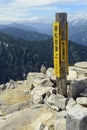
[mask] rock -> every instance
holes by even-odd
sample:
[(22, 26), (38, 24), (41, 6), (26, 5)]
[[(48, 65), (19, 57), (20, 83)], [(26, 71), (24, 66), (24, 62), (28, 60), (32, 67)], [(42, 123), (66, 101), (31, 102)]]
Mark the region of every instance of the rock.
[(60, 99), (64, 99), (64, 96), (63, 96), (59, 94), (55, 95), (56, 94), (52, 94), (48, 97), (47, 102), (48, 103), (51, 105), (58, 105), (59, 98)]
[(44, 74), (46, 74), (46, 68), (44, 64), (41, 66), (40, 72)]
[(51, 91), (53, 92), (51, 93), (56, 95), (57, 94), (57, 90), (55, 89), (54, 89)]
[(75, 104), (76, 106), (76, 103), (74, 99), (72, 98), (70, 98), (66, 106), (66, 110), (68, 110), (74, 106)]
[(84, 91), (87, 87), (87, 77), (86, 79), (76, 80), (69, 85), (69, 93), (70, 97), (77, 98), (80, 94), (80, 93), (84, 92)]
[(33, 103), (36, 104), (41, 104), (39, 103), (43, 104), (44, 102), (43, 97), (41, 96), (35, 95), (37, 96), (33, 96)]
[(6, 84), (7, 87), (5, 88), (10, 89), (14, 89), (18, 86), (17, 85), (12, 79), (10, 82), (6, 83)]
[(66, 106), (68, 99), (66, 98), (62, 98), (64, 99), (59, 99), (58, 102), (58, 107), (62, 110), (64, 110)]
[(66, 115), (67, 113), (64, 109), (63, 111), (57, 112), (56, 116), (56, 120), (65, 119), (66, 119)]
[(87, 87), (84, 92), (80, 93), (80, 96), (87, 97)]
[(42, 123), (40, 121), (35, 129), (36, 130), (44, 130), (45, 126), (46, 125)]
[(29, 95), (29, 90), (24, 90), (23, 93), (27, 95)]
[(57, 112), (55, 121), (54, 126), (55, 126), (55, 130), (66, 130), (66, 111), (65, 110), (63, 111)]
[(48, 68), (46, 72), (47, 76), (51, 79), (52, 82), (56, 83), (56, 76), (54, 74), (54, 68)]
[(44, 104), (33, 104), (33, 106), (32, 104), (30, 108), (33, 109), (44, 107)]
[(73, 71), (69, 71), (69, 75), (67, 75), (67, 84), (69, 84), (77, 78), (78, 76), (76, 71), (72, 70)]
[(17, 87), (16, 84), (10, 84), (10, 89), (15, 89)]
[(48, 128), (48, 130), (55, 130), (55, 129), (54, 125), (50, 125)]
[(1, 84), (3, 85), (0, 85), (0, 90), (2, 90), (6, 89), (6, 85), (5, 84)]
[(46, 72), (47, 75), (50, 79), (53, 74), (54, 76), (54, 68), (48, 68)]
[(75, 70), (78, 74), (78, 77), (79, 79), (83, 77), (87, 77), (87, 62), (77, 62), (75, 65)]
[(8, 82), (4, 85), (6, 85), (6, 89), (9, 89), (10, 87), (10, 83)]
[(43, 95), (44, 95), (48, 92), (49, 92), (54, 88), (50, 87), (35, 87), (31, 92), (32, 99), (34, 104), (41, 103), (43, 103), (44, 99)]
[(76, 105), (70, 109), (67, 113), (66, 120), (66, 130), (87, 130), (87, 109), (84, 109), (86, 108), (79, 106), (81, 105)]
[(87, 107), (87, 97), (80, 97), (76, 99), (76, 102), (81, 105), (85, 107)]
[(44, 130), (48, 130), (48, 126), (47, 125), (44, 129)]
[(66, 119), (59, 119), (55, 121), (55, 130), (66, 130)]
[(77, 62), (74, 66), (85, 69), (87, 69), (87, 62)]
[(35, 87), (52, 87), (53, 85), (53, 84), (50, 80), (45, 74), (41, 73), (29, 73), (27, 76), (27, 84), (31, 89), (32, 85)]
[(5, 105), (5, 102), (2, 100), (0, 100), (0, 106)]
[(3, 116), (3, 114), (0, 109), (0, 116)]
[(20, 80), (21, 81), (17, 81), (17, 84), (21, 85), (24, 84), (24, 81)]
[(65, 109), (66, 104), (67, 100), (68, 99), (64, 98), (65, 97), (59, 94), (55, 95), (56, 94), (52, 94), (46, 99), (45, 103), (46, 101), (46, 105), (47, 104), (52, 108), (55, 110), (59, 111), (59, 109), (63, 109), (61, 110)]
[(24, 102), (16, 104), (10, 105), (5, 105), (1, 107), (1, 110), (4, 112), (2, 113), (9, 114), (10, 114), (16, 111), (22, 110), (23, 108), (31, 106), (30, 105), (30, 101), (24, 101)]

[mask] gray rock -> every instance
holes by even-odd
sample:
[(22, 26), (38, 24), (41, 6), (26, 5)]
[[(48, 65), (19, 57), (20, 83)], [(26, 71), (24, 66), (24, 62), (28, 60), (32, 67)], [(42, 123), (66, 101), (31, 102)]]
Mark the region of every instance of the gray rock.
[(74, 106), (75, 104), (76, 106), (76, 101), (72, 98), (70, 98), (66, 106), (66, 110), (68, 110)]
[(87, 109), (84, 109), (86, 108), (79, 106), (81, 105), (76, 105), (70, 109), (67, 113), (66, 120), (66, 130), (87, 130)]
[(0, 106), (5, 105), (5, 102), (2, 100), (0, 100)]
[(71, 70), (70, 72), (69, 70), (69, 75), (67, 75), (67, 83), (69, 84), (73, 81), (78, 77), (77, 72), (73, 70)]
[(48, 92), (52, 90), (54, 88), (50, 87), (35, 87), (31, 92), (32, 99), (34, 104), (35, 104), (43, 102), (44, 99), (43, 96), (44, 95)]
[(87, 79), (83, 79), (81, 80), (76, 80), (72, 83), (69, 85), (69, 93), (70, 97), (77, 98), (80, 94), (80, 93), (84, 92), (84, 91), (87, 87)]
[(55, 130), (66, 130), (66, 111), (65, 110), (63, 111), (57, 112), (57, 113), (54, 125), (55, 125)]
[(36, 130), (44, 130), (45, 126), (46, 125), (42, 123), (40, 121), (35, 129)]
[(47, 102), (48, 103), (51, 105), (54, 105), (52, 104), (57, 105), (58, 105), (59, 98), (60, 99), (64, 99), (64, 96), (63, 96), (59, 94), (55, 95), (56, 94), (52, 94), (48, 97)]
[(4, 85), (6, 85), (6, 89), (9, 89), (10, 87), (10, 83), (8, 82)]
[(5, 88), (10, 89), (14, 89), (18, 86), (17, 85), (13, 80), (7, 83), (6, 84), (7, 87)]
[(24, 84), (24, 81), (20, 80), (22, 81), (17, 81), (17, 84), (21, 85)]
[(39, 95), (33, 97), (33, 103), (36, 104), (41, 104), (39, 103), (43, 104), (44, 102), (43, 97), (41, 96), (37, 96)]
[(62, 110), (63, 110), (67, 107), (66, 106), (68, 99), (66, 98), (62, 98), (64, 99), (59, 99), (58, 102), (58, 107)]
[(59, 111), (59, 109), (63, 109), (61, 110), (65, 109), (66, 103), (67, 103), (67, 99), (65, 98), (63, 98), (65, 97), (59, 94), (55, 95), (56, 94), (51, 94), (46, 100), (46, 102), (49, 106), (55, 110)]
[(27, 87), (28, 85), (31, 90), (32, 85), (35, 87), (52, 87), (53, 85), (53, 84), (47, 76), (48, 75), (46, 75), (42, 73), (29, 73), (27, 76)]
[(34, 109), (44, 107), (44, 104), (33, 104), (32, 106), (31, 104), (31, 109)]
[(0, 90), (2, 90), (6, 89), (6, 85), (5, 84), (1, 84), (3, 85), (0, 85)]
[(52, 82), (56, 83), (56, 76), (54, 74), (54, 68), (48, 68), (46, 72), (47, 76), (51, 79)]
[(17, 111), (21, 110), (26, 107), (30, 106), (30, 101), (25, 101), (23, 102), (18, 104), (10, 105), (5, 105), (1, 107), (1, 109), (3, 112), (4, 113), (9, 114), (14, 112)]
[(29, 90), (25, 90), (24, 89), (23, 94), (29, 95)]
[(16, 84), (11, 84), (10, 87), (10, 89), (15, 89), (17, 87)]
[(74, 66), (85, 69), (87, 69), (87, 62), (77, 62)]
[(47, 75), (50, 79), (53, 74), (54, 76), (54, 68), (48, 68), (46, 72)]
[(46, 74), (46, 68), (44, 64), (41, 66), (40, 72), (44, 74)]
[(87, 97), (80, 97), (76, 99), (76, 102), (81, 105), (85, 107), (87, 107)]
[(3, 116), (3, 114), (0, 109), (0, 116)]
[(84, 92), (80, 93), (81, 96), (86, 97), (87, 97), (87, 87)]
[[(55, 130), (66, 130), (66, 119), (59, 119), (55, 121)], [(73, 130), (74, 130), (74, 129), (73, 128)]]

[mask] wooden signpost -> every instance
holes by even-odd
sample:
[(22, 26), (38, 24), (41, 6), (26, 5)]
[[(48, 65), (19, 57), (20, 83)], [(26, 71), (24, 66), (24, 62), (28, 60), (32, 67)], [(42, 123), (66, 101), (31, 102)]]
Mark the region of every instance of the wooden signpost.
[(54, 50), (54, 69), (56, 77), (56, 82), (58, 90), (58, 93), (63, 94), (61, 95), (67, 96), (67, 80), (66, 82), (67, 78), (66, 80), (67, 77), (66, 77), (68, 73), (68, 27), (67, 18), (67, 14), (65, 13), (56, 13), (56, 22), (54, 22), (53, 27), (53, 34)]

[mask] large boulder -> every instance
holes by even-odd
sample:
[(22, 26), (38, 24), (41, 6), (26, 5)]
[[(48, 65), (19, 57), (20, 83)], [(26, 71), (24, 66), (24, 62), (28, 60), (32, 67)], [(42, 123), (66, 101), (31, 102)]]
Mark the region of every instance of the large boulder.
[(80, 94), (80, 93), (84, 92), (87, 87), (87, 78), (84, 78), (86, 79), (76, 80), (69, 85), (69, 93), (70, 97), (77, 98)]
[(76, 101), (72, 98), (71, 97), (68, 101), (68, 102), (66, 106), (66, 110), (68, 110), (74, 106), (75, 104), (76, 106)]
[(51, 93), (53, 89), (52, 87), (36, 87), (31, 91), (30, 95), (31, 93), (32, 99), (34, 104), (41, 103), (43, 103), (43, 95), (44, 95), (49, 92)]
[(27, 76), (27, 84), (31, 89), (32, 85), (34, 87), (52, 87), (53, 85), (53, 84), (48, 77), (48, 76), (42, 73), (29, 73)]
[(87, 97), (80, 97), (76, 99), (76, 102), (81, 105), (85, 107), (87, 107)]
[(76, 80), (78, 76), (76, 71), (72, 70), (68, 72), (70, 73), (67, 75), (67, 82), (68, 84), (75, 80), (75, 78)]
[(67, 103), (67, 98), (63, 98), (65, 97), (59, 94), (55, 95), (56, 94), (51, 94), (47, 99), (46, 103), (49, 105), (50, 105), (51, 108), (53, 108), (58, 111), (59, 110), (61, 109), (64, 110)]
[(81, 105), (75, 105), (74, 107), (69, 110), (68, 110), (66, 118), (66, 130), (87, 130), (87, 109), (84, 109), (86, 108), (79, 106)]
[(87, 69), (87, 62), (77, 62), (74, 66), (85, 69)]
[(56, 77), (54, 73), (54, 68), (48, 68), (46, 72), (47, 75), (51, 80), (52, 81), (55, 83), (56, 83)]
[(87, 77), (87, 62), (78, 62), (74, 65), (75, 67), (75, 69), (74, 69), (78, 74), (78, 78), (80, 79), (82, 77)]

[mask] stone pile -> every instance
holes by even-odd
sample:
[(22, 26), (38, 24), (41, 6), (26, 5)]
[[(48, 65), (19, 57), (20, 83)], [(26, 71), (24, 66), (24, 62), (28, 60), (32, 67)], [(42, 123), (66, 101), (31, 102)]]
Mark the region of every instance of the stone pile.
[[(12, 129), (19, 130), (87, 130), (87, 74), (86, 76), (87, 67), (85, 63), (78, 63), (74, 66), (69, 68), (69, 74), (67, 77), (67, 89), (68, 89), (67, 93), (67, 97), (64, 97), (64, 96), (57, 93), (56, 82), (56, 78), (54, 74), (54, 68), (50, 68), (46, 69), (43, 65), (40, 73), (28, 73), (26, 81), (19, 81), (15, 82), (11, 80), (7, 84), (1, 85), (0, 84), (1, 95), (2, 97), (2, 93), (7, 93), (7, 91), (16, 91), (16, 93), (20, 96), (25, 98), (21, 102), (14, 104), (6, 104), (7, 102), (2, 98), (0, 98), (0, 130), (7, 130), (5, 129), (12, 130)], [(15, 116), (16, 118), (17, 116), (17, 122), (16, 120)]]

